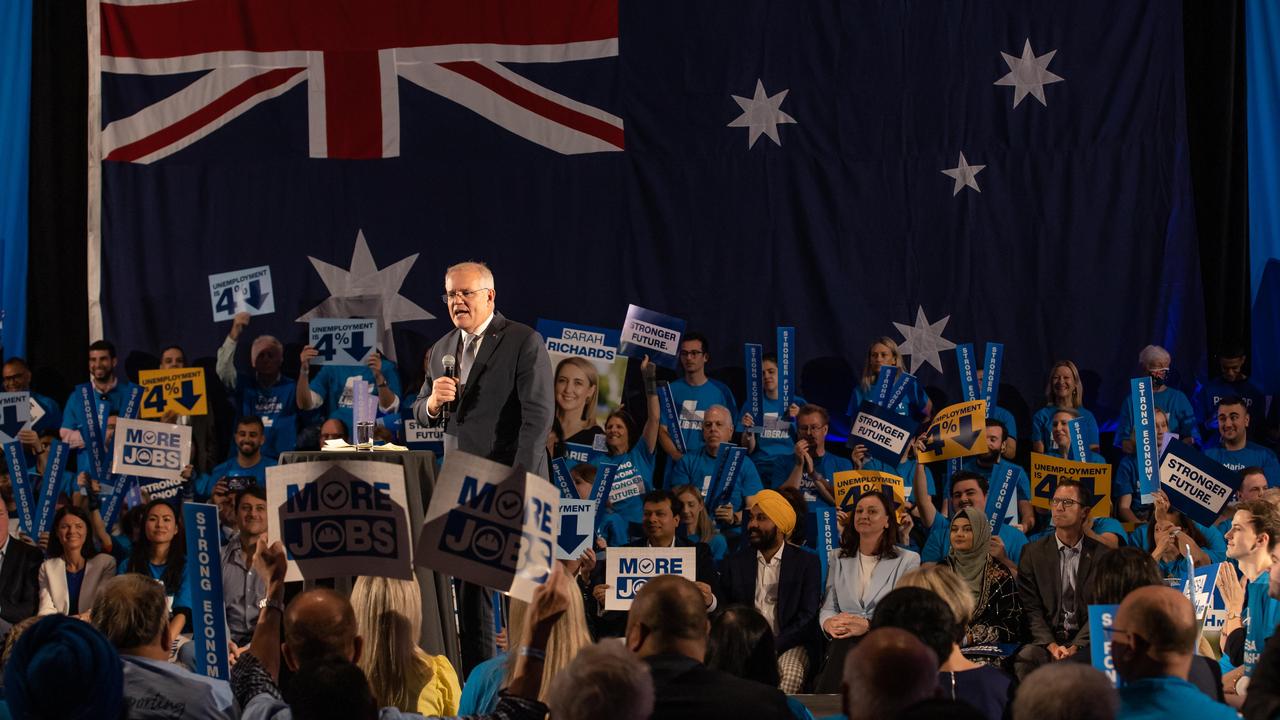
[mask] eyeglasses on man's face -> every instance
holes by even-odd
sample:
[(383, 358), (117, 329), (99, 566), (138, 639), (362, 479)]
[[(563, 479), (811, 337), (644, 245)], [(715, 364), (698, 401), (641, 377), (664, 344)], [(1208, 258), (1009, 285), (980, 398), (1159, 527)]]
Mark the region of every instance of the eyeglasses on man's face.
[(478, 293), (490, 290), (492, 288), (476, 288), (478, 289), (447, 291), (441, 295), (442, 303), (449, 304), (452, 300), (461, 299), (468, 302)]

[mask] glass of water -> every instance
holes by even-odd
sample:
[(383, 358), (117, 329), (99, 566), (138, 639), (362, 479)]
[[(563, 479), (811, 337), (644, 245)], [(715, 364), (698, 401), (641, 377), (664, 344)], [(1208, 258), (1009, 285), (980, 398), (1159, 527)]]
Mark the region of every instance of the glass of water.
[(370, 421), (356, 423), (356, 445), (358, 450), (371, 450), (373, 445), (375, 423)]

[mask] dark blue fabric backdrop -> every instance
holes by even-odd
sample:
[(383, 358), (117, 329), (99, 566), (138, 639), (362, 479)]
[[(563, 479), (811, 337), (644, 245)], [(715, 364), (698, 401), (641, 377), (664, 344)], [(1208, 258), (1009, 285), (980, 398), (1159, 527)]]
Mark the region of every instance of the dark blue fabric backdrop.
[[(293, 320), (329, 295), (306, 256), (348, 268), (356, 233), (362, 229), (380, 267), (421, 252), (401, 292), (439, 316), (443, 269), (459, 259), (484, 258), (496, 271), (499, 309), (525, 323), (546, 317), (598, 326), (618, 326), (630, 302), (681, 316), (713, 337), (714, 363), (740, 365), (742, 341), (770, 342), (775, 324), (796, 325), (801, 359), (841, 355), (859, 370), (871, 337), (900, 337), (891, 322), (912, 323), (921, 305), (932, 322), (950, 314), (948, 340), (1006, 343), (1004, 378), (1038, 406), (1047, 367), (1066, 356), (1105, 381), (1097, 390), (1104, 413), (1118, 406), (1144, 344), (1167, 345), (1185, 374), (1203, 365), (1204, 322), (1184, 126), (1181, 8), (1170, 2), (754, 0), (622, 2), (617, 59), (507, 66), (547, 87), (625, 120), (626, 152), (563, 156), (531, 143), (416, 85), (400, 80), (401, 156), (383, 160), (309, 160), (306, 84), (260, 106), (180, 152), (150, 165), (109, 162), (103, 166), (103, 303), (106, 332), (128, 351), (180, 340), (192, 355), (211, 354), (227, 328), (211, 323), (206, 274), (270, 263), (274, 274), (277, 314), (256, 320), (254, 329), (298, 340), (306, 329)], [(197, 76), (158, 78), (104, 74), (104, 125), (181, 88)], [(759, 78), (769, 95), (788, 90), (780, 108), (797, 122), (778, 126), (781, 146), (762, 136), (749, 150), (747, 128), (728, 126), (742, 111), (730, 95), (751, 97)], [(1028, 95), (1013, 109), (1014, 88), (993, 84), (1010, 71), (1000, 52), (1019, 57), (1028, 38), (1037, 56), (1057, 50), (1047, 69), (1065, 80), (1044, 86), (1047, 107)], [(955, 167), (959, 154), (986, 168), (958, 195), (942, 170)], [(955, 390), (953, 354), (943, 354), (946, 376), (922, 369), (922, 381)], [(435, 336), (449, 326), (444, 318), (400, 325), (397, 330)]]
[(30, 111), (32, 6), (30, 0), (10, 0), (0, 5), (0, 99), (0, 147), (5, 148), (0, 154), (0, 307), (3, 330), (0, 334), (0, 344), (6, 355), (25, 354), (28, 224), (28, 135)]

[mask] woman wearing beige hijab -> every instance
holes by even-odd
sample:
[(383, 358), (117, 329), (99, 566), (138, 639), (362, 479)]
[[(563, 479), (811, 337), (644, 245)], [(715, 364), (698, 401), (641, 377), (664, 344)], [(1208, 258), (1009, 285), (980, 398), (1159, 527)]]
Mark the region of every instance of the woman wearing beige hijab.
[(1021, 611), (1015, 579), (1011, 571), (1001, 563), (991, 558), (989, 550), (991, 535), (989, 521), (978, 508), (967, 507), (958, 510), (952, 519), (950, 529), (950, 554), (941, 563), (955, 571), (968, 587), (973, 598), (975, 607), (962, 647), (1017, 642)]

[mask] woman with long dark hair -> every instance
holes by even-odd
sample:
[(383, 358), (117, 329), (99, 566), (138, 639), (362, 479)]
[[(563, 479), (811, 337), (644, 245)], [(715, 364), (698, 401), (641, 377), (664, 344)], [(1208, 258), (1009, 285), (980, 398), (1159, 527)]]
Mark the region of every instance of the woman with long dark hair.
[(92, 524), (88, 512), (76, 506), (65, 506), (57, 511), (48, 543), (48, 559), (41, 565), (38, 578), (39, 594), (39, 615), (59, 613), (79, 616), (84, 620), (96, 597), (99, 585), (116, 574), (116, 563), (109, 554), (98, 552), (90, 536)]
[(166, 499), (153, 499), (144, 506), (142, 511), (143, 527), (128, 557), (119, 568), (120, 573), (138, 573), (160, 581), (164, 586), (171, 612), (170, 627), (171, 637), (178, 637), (185, 627), (191, 611), (190, 594), (185, 582), (186, 556), (186, 542), (181, 517)]

